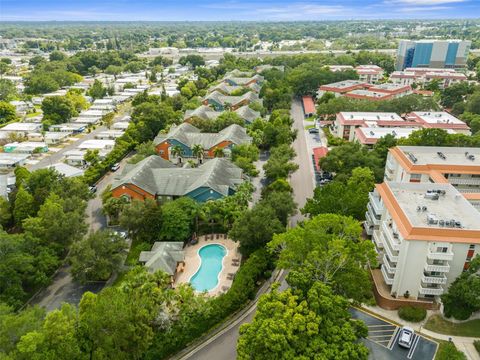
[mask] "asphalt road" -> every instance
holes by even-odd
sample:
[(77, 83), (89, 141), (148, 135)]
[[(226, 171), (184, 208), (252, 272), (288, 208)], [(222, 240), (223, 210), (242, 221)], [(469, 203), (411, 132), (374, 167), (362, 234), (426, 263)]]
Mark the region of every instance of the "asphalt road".
[(374, 360), (433, 360), (437, 349), (438, 344), (420, 335), (416, 334), (411, 349), (402, 348), (398, 344), (398, 338), (400, 334), (400, 329), (397, 325), (371, 315), (359, 309), (351, 308), (350, 310), (352, 317), (364, 321), (368, 328), (369, 333), (367, 338), (362, 340), (369, 351), (369, 359)]
[[(57, 152), (50, 154), (46, 157), (39, 161), (38, 163), (27, 166), (30, 171), (41, 169), (62, 161), (64, 157), (65, 152), (76, 149), (80, 144), (87, 140), (94, 139), (96, 134), (103, 131), (108, 130), (106, 126), (101, 126), (97, 125), (96, 128), (89, 133), (84, 135), (76, 141), (73, 142), (67, 145), (62, 148)], [(113, 122), (117, 122), (121, 120), (124, 116), (128, 114), (130, 106), (126, 103), (127, 104), (123, 104), (121, 110), (114, 116)]]
[[(304, 122), (304, 115), (302, 106), (299, 100), (294, 100), (292, 104), (291, 115), (294, 121), (293, 128), (297, 130), (297, 137), (293, 144), (293, 147), (296, 153), (295, 163), (299, 165), (299, 169), (290, 177), (290, 183), (294, 191), (294, 198), (299, 210), (305, 205), (307, 198), (311, 198), (315, 187), (314, 182), (313, 166), (312, 163), (307, 146), (306, 134)], [(291, 218), (290, 225), (292, 228), (300, 221), (304, 220), (304, 216), (299, 211)]]
[[(299, 169), (291, 176), (290, 183), (294, 190), (294, 198), (300, 208), (304, 206), (307, 198), (313, 196), (314, 183), (313, 170), (310, 157), (307, 148), (304, 126), (304, 118), (302, 106), (299, 101), (294, 101), (292, 105), (291, 114), (294, 120), (294, 128), (298, 130), (298, 134), (293, 146), (297, 154), (294, 161), (299, 165)], [(239, 329), (242, 324), (250, 322), (255, 314), (256, 304), (237, 322), (233, 322), (226, 330), (211, 338), (195, 349), (195, 350), (180, 358), (182, 360), (190, 359), (195, 360), (232, 360), (236, 359), (236, 345), (239, 335)], [(291, 218), (291, 226), (295, 226), (300, 221), (305, 218), (299, 212)], [(281, 279), (281, 285), (280, 290), (286, 289), (287, 285), (285, 281), (286, 273), (284, 273)]]

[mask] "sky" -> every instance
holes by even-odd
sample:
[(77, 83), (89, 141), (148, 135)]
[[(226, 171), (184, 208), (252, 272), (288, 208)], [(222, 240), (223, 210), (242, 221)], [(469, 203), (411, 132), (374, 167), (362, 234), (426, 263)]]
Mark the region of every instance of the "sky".
[(480, 17), (480, 0), (326, 0), (320, 1), (262, 0), (155, 0), (17, 0), (0, 0), (0, 21), (46, 21), (50, 20), (63, 21), (221, 21), (240, 20), (271, 21), (328, 20), (381, 19), (424, 19), (469, 18)]

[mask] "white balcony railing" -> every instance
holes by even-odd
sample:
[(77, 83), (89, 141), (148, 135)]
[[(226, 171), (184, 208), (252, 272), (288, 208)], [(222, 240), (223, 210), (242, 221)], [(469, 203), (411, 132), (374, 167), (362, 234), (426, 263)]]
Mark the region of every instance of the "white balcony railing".
[(427, 254), (427, 258), (431, 260), (442, 260), (449, 261), (453, 260), (453, 256), (454, 256), (453, 252), (445, 252), (447, 253), (439, 252), (435, 252), (429, 251)]
[(426, 284), (446, 284), (447, 280), (448, 279), (444, 276), (428, 276), (422, 275), (422, 277), (421, 281)]
[(377, 247), (377, 248), (382, 249), (384, 248), (384, 245), (381, 239), (380, 232), (379, 230), (374, 230), (373, 233), (372, 238), (374, 242)]
[(389, 277), (387, 272), (386, 271), (384, 266), (382, 264), (381, 271), (384, 278), (385, 283), (388, 285), (392, 285), (393, 283), (393, 278), (391, 278)]
[(426, 264), (424, 268), (426, 270), (424, 271), (433, 272), (439, 272), (448, 273), (450, 270), (450, 265), (434, 265)]
[(369, 216), (369, 221), (373, 224), (371, 225), (379, 226), (380, 224), (380, 220), (375, 217), (375, 210), (374, 212), (373, 207), (370, 202), (369, 204), (368, 202), (367, 207), (367, 213)]
[(419, 293), (425, 295), (442, 295), (444, 291), (445, 290), (441, 287), (437, 288), (430, 288), (420, 287), (419, 289)]
[(381, 215), (383, 209), (381, 205), (379, 197), (377, 196), (372, 192), (370, 192), (369, 195), (369, 205), (371, 205), (374, 211), (377, 215)]
[(388, 259), (387, 258), (387, 257), (384, 253), (383, 258), (383, 264), (385, 267), (388, 273), (393, 274), (395, 274), (396, 270), (396, 268), (391, 266)]
[[(394, 237), (393, 233), (393, 229), (388, 226), (386, 222), (383, 222), (382, 227), (382, 232), (384, 236), (384, 237), (389, 243), (393, 251), (399, 251), (400, 247), (400, 240)], [(399, 237), (398, 232), (397, 235)]]
[[(389, 245), (387, 245), (389, 244), (384, 242), (384, 249), (388, 255), (391, 262), (398, 262), (398, 255), (394, 255)], [(381, 234), (384, 235), (383, 231)], [(383, 236), (383, 237), (385, 240), (385, 236)]]
[(480, 178), (464, 177), (456, 178), (458, 177), (449, 177), (449, 181), (452, 185), (456, 184), (461, 185), (471, 185), (480, 187)]

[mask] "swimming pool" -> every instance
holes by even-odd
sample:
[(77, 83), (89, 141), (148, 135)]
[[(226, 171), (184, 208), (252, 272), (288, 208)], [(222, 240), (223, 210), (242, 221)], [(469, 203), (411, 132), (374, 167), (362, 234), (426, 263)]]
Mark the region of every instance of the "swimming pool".
[(204, 246), (198, 250), (198, 254), (201, 260), (200, 266), (196, 273), (190, 278), (190, 282), (193, 288), (198, 291), (209, 291), (215, 288), (218, 284), (219, 279), (218, 278), (222, 268), (222, 261), (227, 252), (226, 248), (219, 244), (210, 244), (205, 246)]

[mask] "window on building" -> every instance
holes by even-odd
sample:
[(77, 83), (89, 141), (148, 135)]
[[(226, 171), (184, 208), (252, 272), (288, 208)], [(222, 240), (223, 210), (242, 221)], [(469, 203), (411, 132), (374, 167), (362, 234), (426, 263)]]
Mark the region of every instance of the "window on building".
[(472, 249), (475, 249), (475, 244), (470, 244), (469, 247), (470, 251)]
[(447, 253), (448, 251), (448, 247), (437, 247), (436, 252), (441, 253)]

